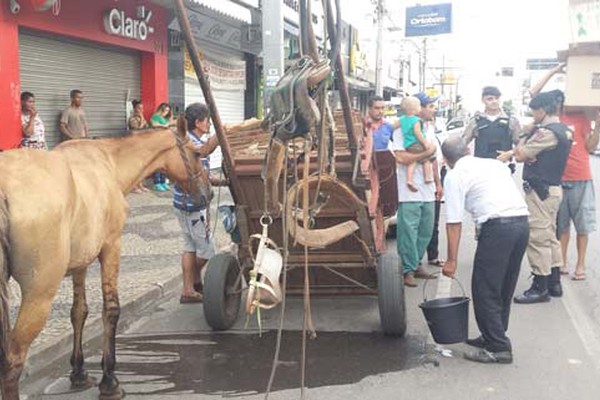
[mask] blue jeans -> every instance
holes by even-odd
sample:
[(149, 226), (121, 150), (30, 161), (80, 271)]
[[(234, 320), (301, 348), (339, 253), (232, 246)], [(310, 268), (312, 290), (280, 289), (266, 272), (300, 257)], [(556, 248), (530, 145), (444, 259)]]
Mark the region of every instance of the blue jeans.
[(155, 185), (158, 184), (162, 184), (166, 183), (166, 178), (165, 174), (158, 172), (157, 172), (153, 174), (153, 182)]

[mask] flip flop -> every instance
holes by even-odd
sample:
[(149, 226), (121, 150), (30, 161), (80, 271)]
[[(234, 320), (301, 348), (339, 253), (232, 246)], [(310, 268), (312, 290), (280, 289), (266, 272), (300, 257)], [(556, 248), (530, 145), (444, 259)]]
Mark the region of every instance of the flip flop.
[(569, 270), (566, 268), (560, 268), (560, 274), (563, 275), (567, 275), (569, 274)]
[(198, 293), (199, 294), (189, 295), (181, 295), (180, 298), (180, 304), (182, 304), (201, 303), (203, 301), (203, 297), (202, 295)]
[(433, 260), (429, 260), (428, 263), (430, 265), (438, 267), (443, 267), (446, 261), (447, 260), (439, 259), (435, 259)]
[(574, 281), (584, 281), (586, 278), (586, 274), (584, 273), (575, 273), (573, 277), (571, 279)]

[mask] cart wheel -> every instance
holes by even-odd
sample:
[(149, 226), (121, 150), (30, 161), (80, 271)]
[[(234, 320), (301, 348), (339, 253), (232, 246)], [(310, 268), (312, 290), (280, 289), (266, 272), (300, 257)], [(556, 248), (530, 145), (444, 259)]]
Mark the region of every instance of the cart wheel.
[(384, 334), (392, 336), (404, 336), (407, 327), (405, 299), (403, 278), (399, 264), (397, 255), (392, 253), (382, 254), (378, 259), (377, 269), (378, 291), (378, 296), (380, 319)]
[[(204, 294), (203, 303), (204, 315), (207, 323), (215, 330), (227, 330), (234, 324), (237, 318), (241, 302), (241, 291), (239, 287), (235, 287), (239, 275), (241, 271), (237, 260), (233, 255), (226, 253), (216, 255), (209, 260), (204, 280)], [(240, 282), (237, 286), (242, 286)]]

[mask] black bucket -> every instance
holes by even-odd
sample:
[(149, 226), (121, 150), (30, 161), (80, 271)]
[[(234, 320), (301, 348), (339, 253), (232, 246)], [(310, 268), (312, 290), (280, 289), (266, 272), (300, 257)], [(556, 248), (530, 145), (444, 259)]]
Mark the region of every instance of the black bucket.
[[(418, 306), (421, 308), (435, 342), (439, 344), (451, 344), (465, 342), (468, 337), (469, 304), (470, 300), (465, 294), (461, 284), (457, 281), (463, 292), (463, 296), (427, 300), (424, 295), (424, 301)], [(425, 284), (423, 290), (425, 293)]]

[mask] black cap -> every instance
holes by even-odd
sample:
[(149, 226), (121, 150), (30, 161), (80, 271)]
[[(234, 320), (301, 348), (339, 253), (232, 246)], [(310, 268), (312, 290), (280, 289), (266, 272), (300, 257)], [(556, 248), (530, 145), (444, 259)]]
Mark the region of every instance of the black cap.
[(487, 86), (483, 88), (482, 93), (482, 97), (489, 96), (494, 96), (499, 97), (501, 96), (501, 92), (500, 91), (497, 87), (493, 86)]
[(533, 97), (529, 104), (529, 107), (534, 110), (543, 109), (550, 114), (555, 114), (557, 108), (558, 102), (557, 95), (554, 90), (551, 92), (544, 92), (540, 93)]

